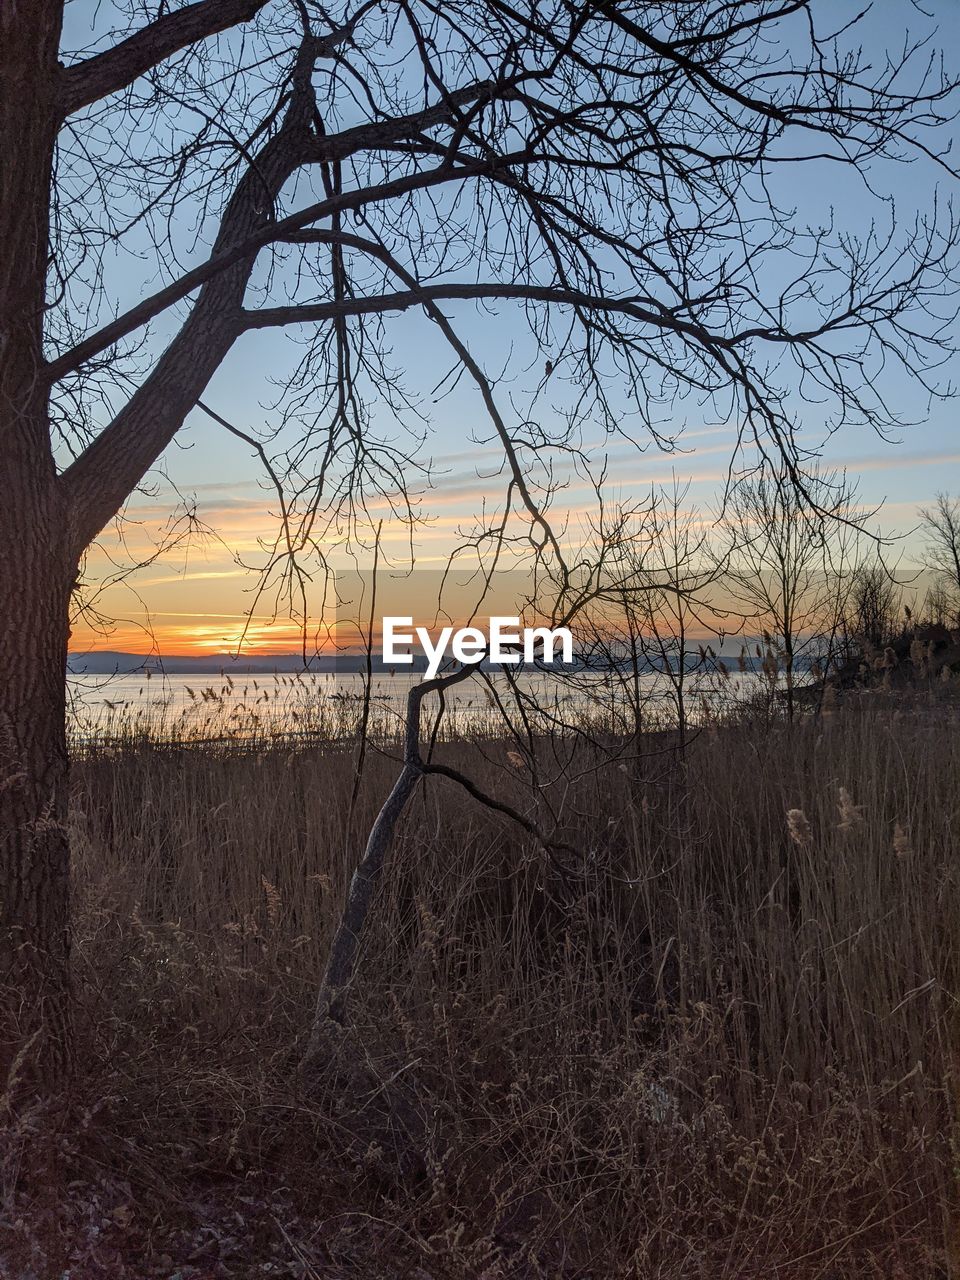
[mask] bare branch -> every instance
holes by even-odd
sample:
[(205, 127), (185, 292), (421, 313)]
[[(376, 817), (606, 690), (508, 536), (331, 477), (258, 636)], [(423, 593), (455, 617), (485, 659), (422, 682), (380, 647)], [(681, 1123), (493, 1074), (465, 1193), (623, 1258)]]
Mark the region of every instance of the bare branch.
[(109, 50), (66, 68), (63, 73), (60, 97), (60, 111), (63, 118), (126, 87), (142, 75), (179, 50), (251, 19), (264, 7), (266, 0), (198, 0), (198, 2), (162, 15), (153, 22)]
[[(223, 248), (223, 236), (218, 239), (219, 252), (80, 342), (77, 346), (48, 362), (44, 372), (51, 384), (108, 349), (213, 279), (270, 244), (281, 241), (313, 223), (340, 213), (361, 211), (366, 205), (387, 201), (448, 182), (483, 176), (529, 158), (525, 152), (490, 160), (481, 160), (455, 165), (448, 164), (362, 189), (344, 192), (312, 204), (284, 218), (270, 222), (238, 243)], [(439, 105), (397, 120), (356, 127), (337, 135), (303, 137), (296, 165), (334, 163), (368, 147), (375, 148), (417, 133), (450, 115), (447, 105)], [(489, 90), (488, 84), (470, 86), (454, 97), (463, 102), (478, 98)]]

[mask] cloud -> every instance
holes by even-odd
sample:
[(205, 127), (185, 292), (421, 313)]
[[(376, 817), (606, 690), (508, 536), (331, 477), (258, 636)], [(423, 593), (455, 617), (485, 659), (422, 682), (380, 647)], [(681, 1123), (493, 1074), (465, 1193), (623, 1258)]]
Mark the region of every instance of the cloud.
[(241, 568), (235, 568), (227, 570), (201, 571), (193, 571), (185, 570), (181, 573), (173, 573), (164, 576), (149, 578), (137, 578), (138, 586), (145, 587), (173, 583), (179, 584), (191, 581), (214, 579), (243, 578), (249, 577), (249, 571)]
[(939, 466), (956, 465), (960, 462), (960, 453), (953, 452), (931, 453), (903, 453), (892, 447), (889, 452), (872, 456), (849, 459), (831, 464), (837, 467), (845, 468), (852, 473), (892, 470), (899, 470), (905, 467)]

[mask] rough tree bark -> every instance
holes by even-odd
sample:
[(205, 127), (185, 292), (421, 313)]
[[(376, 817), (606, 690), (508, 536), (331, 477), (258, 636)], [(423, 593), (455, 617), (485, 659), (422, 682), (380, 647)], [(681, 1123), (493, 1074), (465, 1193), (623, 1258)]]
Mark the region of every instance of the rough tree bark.
[(0, 1092), (22, 1047), (30, 1046), (29, 1070), (45, 1079), (62, 1078), (71, 1067), (71, 1007), (69, 949), (69, 850), (67, 832), (68, 768), (65, 735), (65, 674), (72, 573), (65, 555), (53, 567), (49, 550), (62, 540), (62, 523), (52, 518), (57, 504), (49, 502), (14, 529), (6, 511), (0, 523), (6, 599), (0, 615), (0, 668), (5, 673), (0, 689), (0, 1020)]
[(0, 1091), (21, 1048), (31, 1045), (30, 1069), (48, 1078), (63, 1072), (70, 1062), (69, 888), (66, 816), (68, 778), (65, 739), (65, 673), (70, 593), (77, 567), (66, 537), (63, 495), (51, 451), (42, 350), (53, 154), (59, 125), (57, 97), (61, 4), (49, 0), (29, 6), (5, 5), (0, 8), (0, 36), (5, 74), (0, 79), (0, 368), (0, 591), (0, 1052)]

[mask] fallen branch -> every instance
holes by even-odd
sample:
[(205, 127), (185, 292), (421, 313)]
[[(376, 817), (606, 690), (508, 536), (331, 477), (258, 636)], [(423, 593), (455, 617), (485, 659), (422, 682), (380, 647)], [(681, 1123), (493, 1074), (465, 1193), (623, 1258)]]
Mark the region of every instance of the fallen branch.
[(342, 915), (332, 942), (325, 972), (321, 983), (312, 1032), (305, 1063), (308, 1067), (317, 1054), (325, 1025), (329, 1020), (343, 1025), (346, 999), (355, 973), (361, 933), (367, 917), (378, 877), (392, 843), (397, 824), (421, 777), (428, 771), (420, 752), (421, 708), (424, 697), (433, 692), (442, 692), (472, 676), (477, 668), (468, 665), (453, 674), (437, 677), (413, 686), (408, 693), (402, 769), (371, 829), (363, 856), (352, 877)]

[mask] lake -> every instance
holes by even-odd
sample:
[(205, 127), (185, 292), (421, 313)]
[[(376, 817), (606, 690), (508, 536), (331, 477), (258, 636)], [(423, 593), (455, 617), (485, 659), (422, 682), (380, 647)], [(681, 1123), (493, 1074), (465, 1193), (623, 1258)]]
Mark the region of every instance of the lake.
[[(316, 674), (209, 678), (209, 674), (147, 677), (143, 674), (110, 676), (72, 675), (68, 678), (71, 738), (80, 742), (145, 735), (154, 738), (199, 741), (291, 738), (352, 739), (358, 735), (364, 710), (366, 679), (359, 673)], [(662, 727), (672, 718), (673, 704), (669, 680), (658, 674), (643, 674), (635, 684), (606, 673), (544, 675), (532, 672), (517, 677), (514, 688), (502, 674), (492, 675), (490, 688), (478, 677), (459, 684), (448, 692), (441, 734), (446, 738), (495, 731), (502, 725), (504, 708), (513, 716), (518, 710), (554, 723), (595, 719), (615, 730), (632, 727), (637, 699), (648, 728)], [(714, 673), (687, 676), (687, 715), (694, 722), (717, 715), (765, 686), (763, 678), (750, 674), (720, 675)], [(368, 731), (375, 736), (394, 736), (402, 722), (408, 689), (421, 675), (374, 675), (370, 686)], [(435, 694), (424, 702), (424, 726), (429, 724), (439, 705)]]

